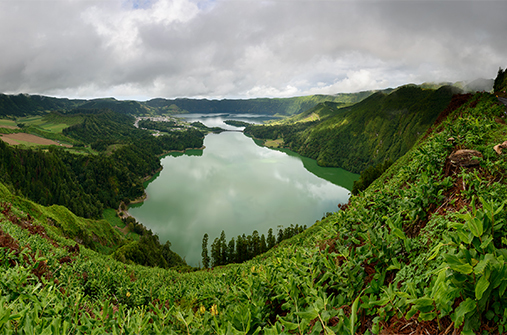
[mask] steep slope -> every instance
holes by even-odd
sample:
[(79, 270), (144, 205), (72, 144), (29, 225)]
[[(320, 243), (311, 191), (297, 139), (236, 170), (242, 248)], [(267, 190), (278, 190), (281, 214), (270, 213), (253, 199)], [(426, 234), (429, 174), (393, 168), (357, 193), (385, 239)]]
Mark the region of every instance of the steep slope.
[[(507, 213), (503, 210), (507, 194), (505, 154), (498, 154), (492, 147), (503, 142), (507, 133), (504, 107), (490, 94), (478, 94), (447, 117), (363, 193), (350, 199), (349, 205), (263, 255), (247, 263), (187, 274), (123, 264), (83, 248), (76, 252), (74, 242), (60, 237), (53, 226), (31, 214), (31, 209), (1, 204), (0, 260), (0, 333), (81, 333), (240, 334), (398, 334), (503, 333), (506, 328), (507, 286)], [(29, 220), (33, 227), (44, 227), (46, 235), (34, 233), (15, 222)], [(0, 187), (0, 200), (12, 199), (12, 195)]]
[(58, 98), (44, 96), (23, 94), (15, 95), (10, 95), (0, 94), (0, 115), (3, 117), (20, 117), (28, 115), (32, 115), (41, 114), (47, 111), (56, 110), (69, 110), (77, 107), (85, 102), (85, 100)]
[(26, 94), (12, 95), (0, 94), (0, 115), (4, 118), (18, 118), (23, 116), (44, 114), (50, 111), (58, 111), (63, 114), (76, 108), (85, 109), (108, 109), (121, 114), (138, 115), (153, 115), (188, 112), (193, 113), (237, 113), (281, 115), (293, 115), (304, 111), (323, 101), (333, 101), (339, 103), (343, 106), (358, 102), (374, 93), (374, 91), (364, 91), (359, 93), (328, 95), (317, 95), (288, 98), (233, 99), (214, 100), (200, 99), (167, 99), (157, 98), (145, 102), (137, 101), (124, 101), (113, 98), (103, 98), (88, 100), (58, 98)]
[(364, 91), (359, 93), (328, 95), (317, 95), (288, 98), (268, 98), (246, 99), (227, 99), (219, 100), (197, 99), (153, 99), (146, 102), (147, 106), (158, 108), (161, 111), (180, 110), (181, 112), (196, 113), (235, 113), (281, 115), (294, 115), (302, 112), (324, 101), (331, 101), (339, 103), (343, 106), (358, 102), (374, 93), (374, 91)]
[(401, 87), (389, 94), (379, 92), (352, 106), (343, 108), (329, 103), (320, 104), (312, 110), (304, 113), (302, 120), (310, 121), (305, 124), (300, 122), (294, 127), (289, 125), (250, 126), (245, 129), (245, 133), (261, 139), (272, 139), (283, 138), (284, 146), (305, 156), (316, 159), (320, 166), (334, 166), (343, 168), (352, 172), (360, 172), (368, 166), (377, 164), (386, 160), (395, 161), (410, 149), (420, 135), (424, 133), (435, 120), (439, 113), (446, 107), (455, 91), (450, 87), (442, 87), (437, 90), (423, 89), (414, 85), (410, 85)]

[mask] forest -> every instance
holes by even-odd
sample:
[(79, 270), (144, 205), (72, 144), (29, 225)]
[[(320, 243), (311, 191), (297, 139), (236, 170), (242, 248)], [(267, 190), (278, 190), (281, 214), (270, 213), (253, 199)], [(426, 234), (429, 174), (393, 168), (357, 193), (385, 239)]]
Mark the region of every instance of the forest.
[(203, 235), (202, 248), (202, 262), (203, 268), (215, 267), (235, 263), (241, 263), (251, 259), (264, 253), (283, 241), (301, 233), (306, 229), (306, 226), (300, 226), (291, 224), (288, 228), (278, 227), (278, 231), (275, 237), (272, 227), (268, 230), (267, 239), (263, 233), (260, 237), (258, 231), (254, 230), (251, 235), (242, 234), (237, 236), (236, 240), (233, 238), (227, 243), (225, 231), (222, 231), (220, 237), (215, 238), (208, 254), (208, 234)]
[(282, 139), (284, 147), (316, 160), (320, 166), (329, 166), (340, 167), (352, 172), (359, 173), (369, 166), (373, 166), (388, 160), (395, 161), (409, 150), (420, 136), (430, 127), (440, 113), (449, 103), (453, 94), (457, 92), (455, 88), (446, 86), (436, 89), (426, 89), (413, 85), (405, 85), (389, 93), (378, 92), (351, 107), (341, 107), (331, 102), (322, 103), (302, 115), (317, 115), (319, 120), (312, 118), (301, 121), (301, 115), (294, 119), (298, 122), (290, 123), (290, 119), (282, 124), (252, 125), (245, 128), (245, 133), (259, 139)]

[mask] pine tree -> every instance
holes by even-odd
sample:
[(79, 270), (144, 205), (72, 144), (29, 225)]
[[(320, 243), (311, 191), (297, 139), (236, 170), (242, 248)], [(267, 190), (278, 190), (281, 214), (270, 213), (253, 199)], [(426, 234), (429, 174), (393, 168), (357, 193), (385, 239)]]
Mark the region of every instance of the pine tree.
[(215, 238), (215, 239), (211, 246), (211, 259), (212, 267), (213, 267), (221, 265), (221, 244), (219, 238)]
[(206, 232), (203, 237), (202, 246), (202, 263), (204, 268), (209, 268), (210, 258), (208, 254), (207, 243), (208, 245), (208, 235)]
[(497, 76), (494, 81), (494, 86), (493, 88), (494, 92), (497, 92), (501, 90), (502, 88), (507, 70), (507, 67), (506, 70), (502, 70), (501, 66), (498, 71)]
[(236, 261), (235, 242), (234, 238), (231, 238), (231, 240), (229, 242), (227, 250), (227, 262), (228, 264), (237, 262)]
[(220, 265), (224, 265), (227, 264), (227, 245), (226, 236), (224, 230), (222, 230), (220, 239), (219, 244), (220, 242)]
[(267, 248), (269, 249), (273, 248), (276, 243), (276, 242), (275, 238), (273, 234), (273, 230), (271, 227), (268, 231), (267, 242)]
[(268, 250), (266, 242), (266, 238), (265, 238), (264, 234), (262, 234), (260, 240), (260, 249), (261, 253), (265, 253)]

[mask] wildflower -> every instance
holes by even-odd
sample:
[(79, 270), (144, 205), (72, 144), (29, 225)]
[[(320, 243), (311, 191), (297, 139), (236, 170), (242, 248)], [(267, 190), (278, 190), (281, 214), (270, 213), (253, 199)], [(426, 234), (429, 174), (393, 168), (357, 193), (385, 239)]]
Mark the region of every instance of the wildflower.
[(199, 310), (201, 314), (204, 314), (206, 310), (204, 306), (201, 305), (200, 309)]
[(126, 296), (128, 299), (131, 295), (130, 292), (127, 291)]
[(211, 314), (214, 316), (218, 315), (217, 306), (216, 304), (213, 304), (211, 308)]

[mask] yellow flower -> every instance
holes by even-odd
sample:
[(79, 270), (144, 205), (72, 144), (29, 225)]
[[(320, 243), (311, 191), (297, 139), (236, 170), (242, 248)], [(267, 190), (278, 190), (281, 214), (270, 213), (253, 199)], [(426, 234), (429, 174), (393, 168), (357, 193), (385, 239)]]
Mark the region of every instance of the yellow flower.
[(216, 304), (213, 304), (211, 308), (211, 314), (214, 316), (218, 315), (218, 313)]
[(204, 306), (201, 305), (200, 309), (199, 310), (201, 314), (204, 314), (206, 310)]
[(127, 298), (131, 296), (130, 292), (127, 292), (126, 295)]

